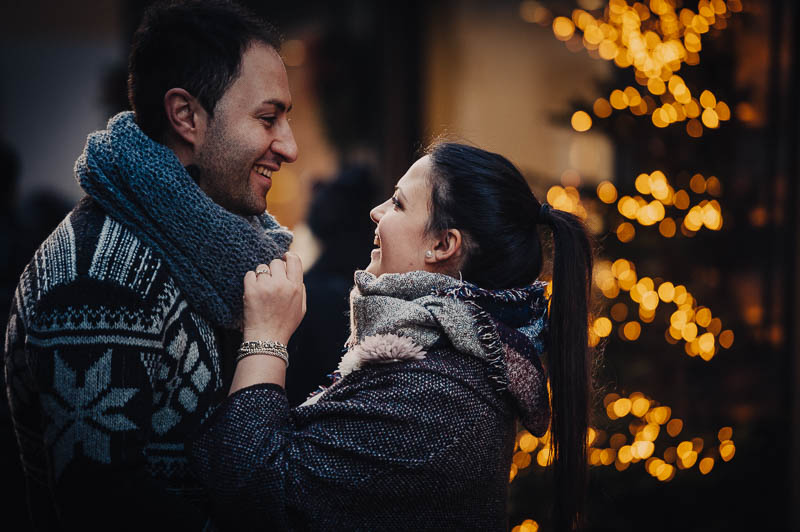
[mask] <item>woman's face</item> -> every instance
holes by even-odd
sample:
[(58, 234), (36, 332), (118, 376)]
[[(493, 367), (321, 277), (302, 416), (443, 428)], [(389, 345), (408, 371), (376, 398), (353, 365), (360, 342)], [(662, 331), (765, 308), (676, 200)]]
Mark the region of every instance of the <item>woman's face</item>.
[(431, 165), (429, 156), (425, 156), (415, 162), (398, 182), (391, 198), (371, 210), (370, 217), (377, 225), (375, 233), (375, 243), (378, 247), (372, 251), (370, 264), (365, 270), (378, 276), (384, 273), (403, 273), (418, 270), (432, 271), (426, 262), (425, 251), (431, 251), (435, 240), (424, 233), (428, 221), (431, 190), (427, 177)]

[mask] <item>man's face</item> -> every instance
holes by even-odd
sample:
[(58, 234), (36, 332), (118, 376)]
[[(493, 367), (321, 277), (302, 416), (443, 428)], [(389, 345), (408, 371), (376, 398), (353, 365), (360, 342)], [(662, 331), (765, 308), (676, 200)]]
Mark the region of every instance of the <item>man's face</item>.
[(219, 100), (201, 142), (196, 145), (193, 164), (197, 167), (198, 186), (214, 201), (231, 212), (242, 215), (257, 215), (266, 211), (266, 195), (271, 186), (271, 174), (278, 170), (283, 162), (296, 161), (297, 147), (286, 116), (292, 105), (286, 72), (282, 61), (274, 49), (264, 44), (253, 43), (242, 56), (241, 73)]

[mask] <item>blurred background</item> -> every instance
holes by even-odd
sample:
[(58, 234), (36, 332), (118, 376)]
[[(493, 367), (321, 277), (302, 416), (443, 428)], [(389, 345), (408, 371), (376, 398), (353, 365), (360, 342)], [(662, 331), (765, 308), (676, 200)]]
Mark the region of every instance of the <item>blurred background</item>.
[[(384, 198), (426, 144), (439, 136), (470, 142), (507, 156), (522, 170), (538, 197), (583, 217), (600, 243), (595, 275), (595, 302), (589, 340), (598, 347), (596, 400), (589, 448), (591, 466), (589, 530), (800, 530), (800, 415), (798, 349), (798, 152), (798, 7), (793, 0), (538, 0), (370, 2), (366, 0), (242, 2), (277, 25), (287, 37), (282, 51), (294, 97), (293, 128), (300, 151), (299, 160), (276, 174), (268, 209), (297, 233), (295, 247), (305, 261), (310, 311), (291, 347), (295, 353), (287, 387), (292, 403), (299, 403), (336, 366), (346, 334), (346, 300), (354, 269), (367, 265), (372, 238), (369, 208)], [(4, 2), (0, 18), (0, 107), (2, 304), (6, 309), (18, 275), (35, 249), (81, 196), (71, 171), (89, 133), (126, 108), (125, 77), (127, 46), (148, 1), (62, 1)], [(521, 532), (549, 530), (548, 441), (520, 431), (510, 473), (509, 529)], [(22, 508), (22, 481), (5, 403), (2, 407), (2, 468), (9, 515)]]

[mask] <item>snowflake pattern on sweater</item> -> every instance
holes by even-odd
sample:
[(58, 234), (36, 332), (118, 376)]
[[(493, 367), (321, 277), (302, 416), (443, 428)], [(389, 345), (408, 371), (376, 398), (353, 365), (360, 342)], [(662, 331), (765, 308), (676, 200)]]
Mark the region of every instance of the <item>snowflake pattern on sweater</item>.
[[(151, 516), (169, 512), (181, 513), (182, 502), (202, 500), (202, 491), (190, 477), (183, 443), (225, 396), (220, 360), (219, 332), (191, 307), (160, 258), (132, 233), (108, 216), (90, 198), (85, 198), (38, 249), (22, 275), (14, 297), (7, 331), (4, 358), (7, 381), (7, 393), (34, 514), (42, 513), (40, 528), (48, 528), (57, 522), (63, 527), (75, 499), (83, 492), (88, 498), (111, 485), (115, 491), (108, 499), (128, 499), (117, 503), (130, 505), (130, 493), (147, 508), (141, 514)], [(204, 510), (191, 503), (183, 509), (191, 515), (183, 522), (205, 522)], [(93, 485), (92, 480), (102, 479), (102, 485)]]

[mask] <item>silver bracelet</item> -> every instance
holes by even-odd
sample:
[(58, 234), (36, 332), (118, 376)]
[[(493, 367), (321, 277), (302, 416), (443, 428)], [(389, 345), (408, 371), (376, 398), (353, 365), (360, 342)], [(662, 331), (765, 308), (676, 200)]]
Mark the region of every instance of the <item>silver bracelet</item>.
[(253, 355), (265, 355), (277, 357), (284, 361), (287, 368), (289, 364), (287, 346), (279, 342), (271, 341), (249, 341), (242, 344), (238, 351), (238, 356), (235, 358), (237, 363), (244, 358)]

